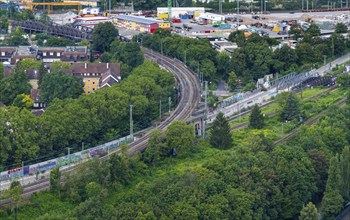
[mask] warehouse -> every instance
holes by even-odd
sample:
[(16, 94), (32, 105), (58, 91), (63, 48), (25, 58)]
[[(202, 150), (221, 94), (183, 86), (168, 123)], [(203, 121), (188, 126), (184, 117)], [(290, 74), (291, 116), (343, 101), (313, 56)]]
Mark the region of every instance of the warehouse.
[(168, 30), (170, 30), (170, 24), (169, 22), (154, 20), (156, 19), (151, 19), (142, 17), (127, 15), (118, 15), (114, 18), (114, 22), (118, 27), (141, 32), (153, 33), (157, 28), (162, 28)]
[[(184, 16), (188, 18), (198, 17), (199, 15), (200, 14), (205, 12), (205, 8), (203, 7), (172, 7), (171, 12), (172, 19), (173, 18), (179, 18), (186, 19)], [(158, 7), (157, 10), (157, 17), (160, 18), (168, 18), (168, 8), (166, 7)]]

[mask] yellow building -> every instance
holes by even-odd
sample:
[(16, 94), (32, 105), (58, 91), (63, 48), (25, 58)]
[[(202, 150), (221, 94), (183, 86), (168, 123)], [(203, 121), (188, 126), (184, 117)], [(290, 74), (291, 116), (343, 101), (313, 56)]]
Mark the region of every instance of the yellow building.
[(159, 22), (158, 25), (159, 23), (159, 28), (165, 29), (166, 30), (170, 30), (170, 23), (165, 21), (163, 22)]
[(87, 94), (89, 94), (93, 92), (99, 88), (99, 81), (100, 77), (83, 77), (84, 87), (84, 92)]

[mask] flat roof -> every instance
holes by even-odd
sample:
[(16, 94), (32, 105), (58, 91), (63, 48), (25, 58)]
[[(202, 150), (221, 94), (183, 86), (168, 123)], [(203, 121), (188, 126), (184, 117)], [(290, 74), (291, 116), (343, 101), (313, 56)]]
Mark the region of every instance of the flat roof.
[(150, 19), (136, 16), (126, 15), (118, 15), (114, 18), (118, 19), (127, 20), (139, 23), (148, 24), (152, 24), (160, 22), (154, 19)]

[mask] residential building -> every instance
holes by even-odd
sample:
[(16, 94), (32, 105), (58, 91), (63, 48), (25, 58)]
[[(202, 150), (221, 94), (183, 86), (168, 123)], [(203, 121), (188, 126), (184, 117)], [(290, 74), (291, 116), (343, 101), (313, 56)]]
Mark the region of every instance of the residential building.
[(46, 106), (46, 104), (41, 101), (40, 98), (40, 90), (38, 89), (31, 89), (30, 95), (31, 99), (35, 100), (34, 101), (33, 108), (45, 108)]
[(120, 73), (120, 64), (116, 63), (74, 63), (71, 69), (66, 71), (65, 72), (74, 76), (82, 78), (84, 83), (84, 92), (88, 94), (92, 93), (98, 89), (111, 86), (116, 83), (120, 82), (121, 78)]
[(13, 65), (20, 60), (27, 58), (31, 58), (41, 60), (47, 64), (51, 63), (55, 61), (60, 61), (73, 63), (76, 62), (85, 62), (90, 60), (90, 50), (85, 46), (77, 46), (55, 47), (44, 47), (22, 46), (17, 47), (0, 47), (0, 62), (8, 62)]

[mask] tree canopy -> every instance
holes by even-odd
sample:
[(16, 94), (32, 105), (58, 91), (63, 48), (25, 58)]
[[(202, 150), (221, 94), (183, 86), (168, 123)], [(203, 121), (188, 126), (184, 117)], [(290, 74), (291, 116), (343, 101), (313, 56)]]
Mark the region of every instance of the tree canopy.
[(43, 102), (48, 103), (50, 103), (53, 99), (57, 98), (61, 99), (72, 98), (76, 98), (80, 96), (84, 91), (83, 90), (84, 84), (81, 78), (79, 78), (60, 72), (56, 72), (58, 73), (53, 73), (47, 74), (43, 77), (42, 82), (40, 86), (40, 96)]
[(118, 35), (118, 31), (113, 24), (114, 23), (108, 22), (98, 23), (94, 28), (93, 35), (93, 40), (92, 38), (93, 44), (93, 49), (103, 53), (103, 52), (108, 51), (110, 51), (110, 47), (111, 43), (115, 40)]
[(232, 138), (230, 130), (230, 127), (227, 120), (222, 112), (221, 112), (217, 114), (216, 118), (213, 123), (210, 135), (210, 142), (213, 147), (221, 149), (227, 149), (231, 147), (232, 147)]

